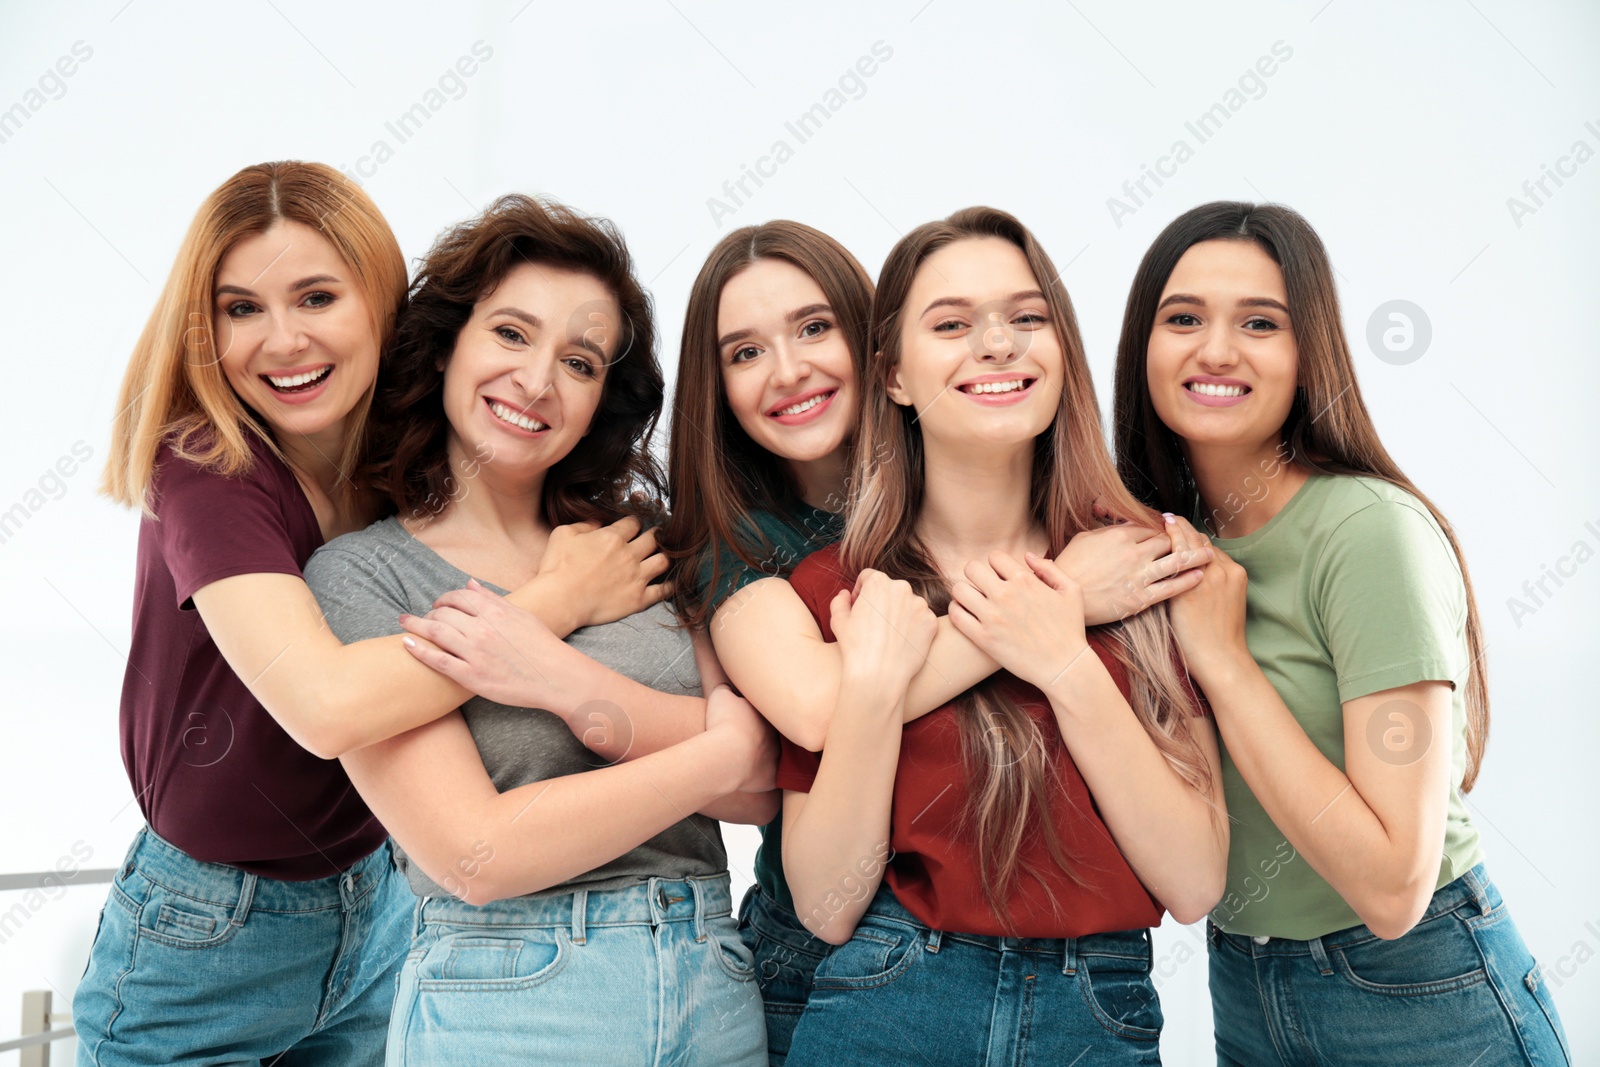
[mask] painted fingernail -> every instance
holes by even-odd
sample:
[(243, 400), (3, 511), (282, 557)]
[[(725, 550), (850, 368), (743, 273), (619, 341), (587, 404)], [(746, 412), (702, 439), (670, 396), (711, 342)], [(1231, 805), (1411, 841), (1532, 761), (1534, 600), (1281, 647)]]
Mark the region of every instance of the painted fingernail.
[(408, 636), (403, 638), (403, 644), (408, 648), (415, 648), (416, 644), (415, 640)]
[(1175, 522), (1175, 515), (1172, 513), (1162, 513), (1163, 519), (1168, 526)]
[(403, 623), (415, 617), (407, 613), (403, 613), (398, 616), (399, 620)]

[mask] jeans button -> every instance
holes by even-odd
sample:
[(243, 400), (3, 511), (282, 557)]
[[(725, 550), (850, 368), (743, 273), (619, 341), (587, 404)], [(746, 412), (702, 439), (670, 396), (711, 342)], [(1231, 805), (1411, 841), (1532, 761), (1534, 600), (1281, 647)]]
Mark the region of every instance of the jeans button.
[(657, 900), (661, 908), (665, 911), (669, 906), (668, 896), (664, 887), (658, 887)]
[(1257, 945), (1266, 945), (1270, 940), (1270, 936), (1266, 935), (1256, 935), (1252, 937), (1252, 941)]

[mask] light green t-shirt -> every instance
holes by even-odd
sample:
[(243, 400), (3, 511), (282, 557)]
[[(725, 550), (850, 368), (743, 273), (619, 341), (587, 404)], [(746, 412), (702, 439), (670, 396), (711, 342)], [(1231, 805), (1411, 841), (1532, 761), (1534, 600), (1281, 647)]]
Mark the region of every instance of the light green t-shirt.
[[(1483, 859), (1481, 844), (1459, 791), (1466, 764), (1464, 692), (1469, 673), (1465, 587), (1456, 556), (1426, 506), (1406, 492), (1375, 478), (1313, 474), (1277, 515), (1253, 534), (1211, 542), (1245, 568), (1248, 575), (1246, 638), (1252, 656), (1322, 755), (1342, 769), (1345, 765), (1344, 701), (1425, 680), (1453, 681), (1453, 730), (1451, 738), (1425, 738), (1426, 721), (1415, 706), (1379, 707), (1361, 735), (1380, 757), (1396, 764), (1418, 760), (1428, 744), (1451, 743), (1453, 760), (1443, 857), (1436, 887), (1452, 882)], [(1211, 919), (1230, 933), (1308, 939), (1361, 924), (1361, 918), (1292, 846), (1249, 790), (1224, 745), (1222, 763), (1226, 802), (1232, 826), (1227, 889)]]

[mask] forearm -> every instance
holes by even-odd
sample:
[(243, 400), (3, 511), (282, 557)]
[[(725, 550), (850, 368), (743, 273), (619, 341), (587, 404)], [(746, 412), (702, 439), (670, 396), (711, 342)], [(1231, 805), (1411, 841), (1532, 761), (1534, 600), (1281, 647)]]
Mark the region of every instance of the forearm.
[(1221, 736), (1243, 779), (1290, 843), (1370, 925), (1381, 925), (1398, 901), (1431, 890), (1437, 876), (1441, 840), (1426, 848), (1418, 836), (1425, 819), (1396, 820), (1387, 827), (1346, 774), (1319, 751), (1253, 660), (1240, 660), (1199, 679), (1210, 700)]
[(575, 609), (578, 600), (563, 584), (546, 577), (536, 577), (506, 595), (507, 602), (538, 617), (553, 634), (564, 639), (583, 624)]
[(840, 694), (836, 724), (809, 794), (790, 794), (786, 800), (783, 859), (797, 914), (811, 932), (835, 945), (847, 941), (880, 883), (888, 853), (891, 805), (902, 731), (900, 700), (886, 710), (874, 692), (845, 685)]
[(1210, 790), (1204, 793), (1184, 779), (1156, 746), (1098, 657), (1086, 649), (1047, 691), (1064, 740), (1118, 846), (1145, 886), (1183, 924), (1203, 918), (1221, 898), (1225, 887), (1229, 840), (1214, 742), (1199, 745), (1212, 771)]
[(623, 762), (666, 749), (705, 731), (706, 698), (662, 693), (582, 656), (586, 665), (567, 688), (573, 695), (562, 707), (550, 709), (564, 720), (573, 733), (588, 749), (610, 762)]
[[(257, 676), (250, 686), (265, 707), (296, 742), (321, 758), (333, 759), (395, 736), (442, 717), (473, 695), (415, 660), (402, 645), (400, 634), (312, 650), (295, 657), (291, 647)], [(279, 676), (262, 685), (274, 670)]]
[(939, 618), (937, 633), (929, 650), (926, 663), (912, 680), (906, 695), (904, 721), (909, 722), (943, 706), (999, 670), (999, 664), (958, 631), (947, 615)]
[(772, 790), (764, 793), (734, 793), (726, 795), (699, 809), (698, 813), (723, 822), (747, 825), (765, 826), (777, 818), (781, 810), (781, 790)]
[[(731, 785), (722, 767), (729, 761), (712, 736), (702, 735), (673, 748), (618, 765), (529, 784), (473, 802), (448, 821), (448, 830), (420, 843), (427, 850), (419, 855), (403, 837), (396, 837), (431, 878), (455, 877), (461, 884), (460, 898), (473, 905), (531, 893), (563, 882), (617, 858), (724, 795)], [(478, 857), (472, 878), (462, 878), (461, 861), (467, 857)]]

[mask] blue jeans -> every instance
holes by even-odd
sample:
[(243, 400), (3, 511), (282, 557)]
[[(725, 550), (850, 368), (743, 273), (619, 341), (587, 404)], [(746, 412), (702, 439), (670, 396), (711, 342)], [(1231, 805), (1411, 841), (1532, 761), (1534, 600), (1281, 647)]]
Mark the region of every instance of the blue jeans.
[(80, 1067), (130, 1067), (134, 1065), (229, 1065), (271, 1063), (278, 1067), (381, 1065), (395, 975), (408, 946), (411, 893), (395, 869), (387, 843), (339, 875), (306, 882), (281, 881), (194, 859), (147, 828), (139, 833), (112, 884), (84, 975), (72, 1000)]
[(887, 887), (881, 887), (849, 941), (833, 950), (817, 968), (813, 990), (789, 1048), (788, 1067), (901, 1064), (954, 1065), (1011, 1064), (1159, 1065), (1160, 1006), (1150, 977), (1151, 945), (1148, 930), (1141, 929), (1066, 939), (1006, 938), (936, 931), (922, 924), (901, 906)]
[(741, 906), (739, 932), (754, 958), (756, 975), (765, 1010), (769, 1067), (784, 1067), (794, 1030), (809, 998), (817, 965), (830, 952), (831, 946), (808, 932), (794, 913), (764, 893), (759, 885), (751, 885)]
[(751, 960), (732, 919), (728, 876), (679, 880), (655, 878), (630, 888), (504, 900), (477, 907), (450, 898), (424, 897), (416, 906), (417, 934), (402, 969), (388, 1037), (388, 1065), (444, 1065), (602, 1064), (759, 1067), (765, 1063), (766, 1035)]
[(1482, 863), (1436, 892), (1420, 923), (1399, 939), (1384, 942), (1362, 925), (1308, 941), (1253, 938), (1210, 928), (1210, 977), (1218, 1065), (1392, 1065), (1458, 1067), (1552, 1067), (1571, 1064), (1565, 1037), (1551, 994)]

